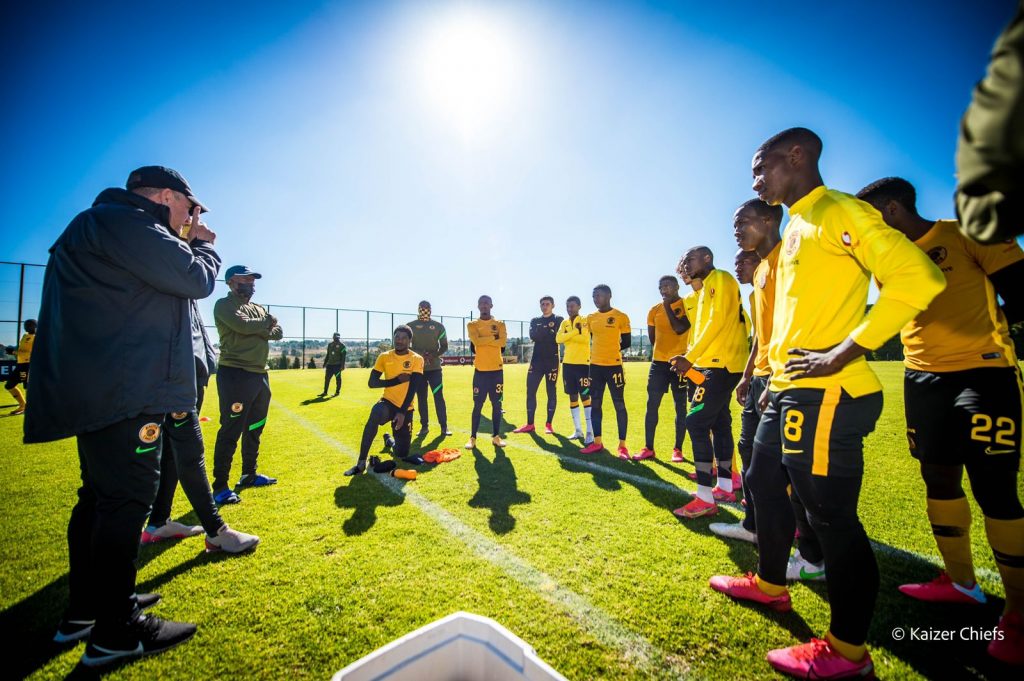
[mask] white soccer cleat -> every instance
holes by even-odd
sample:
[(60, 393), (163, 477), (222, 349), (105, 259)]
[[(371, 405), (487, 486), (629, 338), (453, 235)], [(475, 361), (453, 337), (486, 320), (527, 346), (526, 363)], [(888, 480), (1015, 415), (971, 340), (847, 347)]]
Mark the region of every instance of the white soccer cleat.
[(741, 523), (711, 523), (708, 528), (712, 533), (720, 537), (737, 540), (745, 541), (757, 545), (757, 535), (744, 528)]
[(824, 563), (812, 563), (803, 558), (798, 550), (794, 550), (794, 552), (789, 559), (787, 566), (786, 575), (787, 580), (794, 581), (824, 581), (826, 577)]

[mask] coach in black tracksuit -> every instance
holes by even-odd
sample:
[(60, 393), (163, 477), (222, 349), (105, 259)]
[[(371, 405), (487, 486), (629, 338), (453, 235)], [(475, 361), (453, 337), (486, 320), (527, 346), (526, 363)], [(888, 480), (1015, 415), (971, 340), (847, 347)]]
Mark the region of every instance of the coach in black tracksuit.
[(271, 395), (266, 366), (269, 352), (268, 341), (282, 339), (282, 329), (267, 309), (251, 301), (255, 288), (254, 282), (263, 276), (243, 265), (229, 267), (224, 276), (230, 288), (229, 294), (215, 303), (214, 316), (220, 339), (220, 357), (216, 376), (220, 409), (220, 424), (214, 449), (214, 499), (218, 504), (237, 503), (240, 497), (228, 487), (228, 479), (235, 450), (241, 436), (242, 472), (236, 491), (248, 487), (261, 487), (276, 484), (276, 479), (257, 473), (257, 462), (261, 437), (267, 418)]
[[(91, 208), (77, 215), (51, 247), (44, 281), (24, 433), (25, 443), (49, 442), (76, 435), (82, 482), (68, 528), (70, 601), (56, 638), (60, 643), (91, 637), (82, 659), (86, 665), (101, 665), (118, 658), (160, 651), (191, 636), (196, 626), (169, 622), (141, 613), (141, 603), (134, 593), (140, 532), (158, 488), (161, 452), (161, 431), (166, 413), (192, 410), (197, 400), (189, 301), (211, 295), (221, 262), (213, 248), (214, 234), (198, 221), (202, 207), (183, 178), (173, 170), (151, 166), (132, 171), (126, 189), (104, 189)], [(194, 240), (187, 244), (173, 233), (188, 222), (191, 210)]]

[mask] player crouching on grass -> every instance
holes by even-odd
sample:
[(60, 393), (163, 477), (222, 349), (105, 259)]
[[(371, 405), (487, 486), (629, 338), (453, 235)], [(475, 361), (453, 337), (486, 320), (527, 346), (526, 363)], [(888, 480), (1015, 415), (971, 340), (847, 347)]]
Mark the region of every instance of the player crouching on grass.
[(379, 354), (368, 381), (369, 388), (384, 388), (382, 399), (372, 408), (363, 432), (357, 464), (344, 472), (346, 476), (360, 475), (365, 471), (370, 447), (376, 437), (379, 427), (391, 422), (394, 434), (393, 456), (405, 459), (409, 455), (413, 414), (412, 400), (424, 377), (424, 359), (410, 349), (413, 333), (409, 326), (403, 325), (394, 329), (393, 342), (395, 349)]

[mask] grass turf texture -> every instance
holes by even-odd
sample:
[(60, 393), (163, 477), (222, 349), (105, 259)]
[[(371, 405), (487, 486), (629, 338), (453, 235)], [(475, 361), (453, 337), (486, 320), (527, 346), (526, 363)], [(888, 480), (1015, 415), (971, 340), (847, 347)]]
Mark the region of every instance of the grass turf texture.
[[(381, 391), (366, 388), (367, 370), (346, 370), (341, 397), (316, 399), (324, 383), (322, 370), (270, 372), (274, 395), (262, 447), (260, 470), (281, 480), (276, 487), (242, 492), (243, 503), (221, 509), (226, 522), (263, 539), (256, 553), (237, 557), (206, 555), (201, 537), (141, 548), (138, 589), (163, 593), (156, 615), (200, 624), (196, 638), (178, 649), (117, 668), (109, 678), (211, 678), (238, 674), (263, 678), (323, 678), (403, 634), (459, 609), (494, 618), (535, 647), (540, 656), (569, 678), (774, 678), (763, 656), (768, 650), (821, 636), (829, 626), (824, 584), (793, 586), (794, 613), (780, 614), (738, 604), (706, 586), (713, 574), (740, 574), (757, 566), (754, 546), (711, 536), (708, 522), (737, 520), (739, 506), (724, 506), (716, 518), (683, 522), (671, 514), (696, 487), (686, 476), (693, 463), (671, 464), (672, 399), (663, 399), (655, 461), (625, 463), (607, 453), (585, 458), (563, 435), (573, 432), (566, 398), (560, 393), (554, 436), (507, 435), (508, 449), (495, 451), (485, 418), (477, 449), (448, 464), (422, 467), (415, 483), (372, 474), (346, 479), (341, 473), (354, 462), (365, 418)], [(991, 601), (979, 608), (923, 605), (898, 594), (897, 584), (934, 578), (938, 558), (925, 512), (923, 483), (905, 445), (899, 363), (874, 364), (885, 386), (886, 410), (868, 442), (860, 514), (875, 545), (883, 583), (869, 640), (877, 672), (885, 678), (1000, 677), (1008, 671), (986, 657), (985, 642), (894, 641), (892, 628), (993, 628), (1001, 610), (1003, 593), (975, 503), (972, 539), (980, 581)], [(0, 556), (0, 622), (7, 651), (4, 676), (62, 677), (74, 672), (83, 645), (61, 649), (49, 643), (65, 602), (67, 590), (66, 526), (79, 480), (74, 440), (28, 447), (21, 444), (21, 417), (0, 418)], [(436, 420), (426, 440), (414, 439), (414, 452), (466, 443), (471, 409), (471, 367), (447, 367), (443, 381), (453, 437), (440, 441)], [(642, 448), (647, 364), (627, 364), (626, 397), (630, 415), (629, 448)], [(525, 418), (525, 365), (505, 369), (506, 433)], [(217, 429), (215, 385), (206, 398), (208, 458)], [(172, 517), (198, 523), (179, 489)], [(614, 413), (605, 415), (606, 442), (614, 447)], [(232, 482), (239, 475), (240, 455), (236, 454)], [(733, 403), (734, 426), (739, 434), (738, 406)]]

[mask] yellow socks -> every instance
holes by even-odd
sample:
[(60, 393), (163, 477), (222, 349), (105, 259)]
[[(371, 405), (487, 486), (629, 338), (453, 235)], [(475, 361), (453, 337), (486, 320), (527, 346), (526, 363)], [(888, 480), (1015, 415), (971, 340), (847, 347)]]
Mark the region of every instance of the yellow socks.
[(760, 577), (755, 575), (755, 581), (759, 589), (766, 594), (773, 597), (779, 596), (787, 592), (787, 587), (784, 585), (777, 585), (764, 581)]
[(855, 645), (844, 642), (838, 639), (829, 632), (826, 635), (826, 639), (835, 651), (845, 658), (853, 662), (859, 662), (863, 659), (867, 652), (866, 644)]
[(971, 587), (976, 583), (971, 552), (970, 535), (971, 514), (967, 497), (951, 500), (927, 499), (927, 511), (937, 546), (944, 560), (946, 571), (952, 581), (963, 586)]
[(1009, 520), (998, 520), (986, 517), (985, 524), (988, 540), (996, 560), (1006, 594), (1005, 613), (1016, 611), (1024, 613), (1024, 518)]

